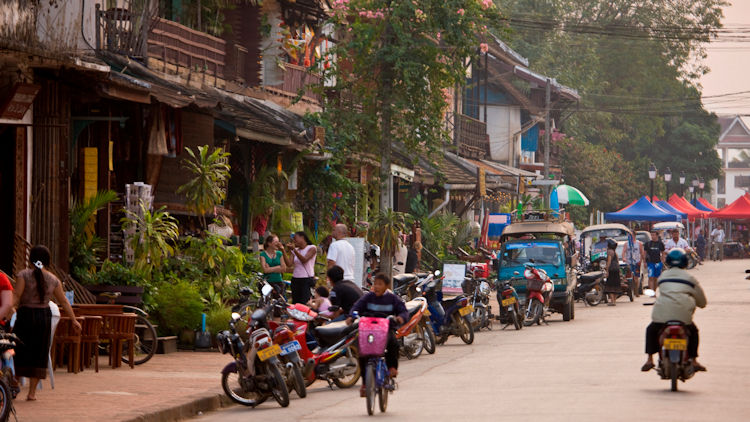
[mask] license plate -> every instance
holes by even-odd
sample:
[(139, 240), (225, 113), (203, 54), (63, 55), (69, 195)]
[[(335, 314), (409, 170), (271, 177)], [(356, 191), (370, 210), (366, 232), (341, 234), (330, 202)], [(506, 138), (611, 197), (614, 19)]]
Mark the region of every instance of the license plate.
[(474, 309), (472, 305), (469, 305), (459, 309), (459, 312), (461, 316), (465, 316), (472, 313)]
[(663, 348), (667, 350), (676, 350), (685, 351), (687, 348), (687, 339), (665, 339), (663, 344)]
[(265, 349), (260, 350), (256, 353), (262, 362), (269, 359), (280, 354), (281, 354), (281, 349), (279, 345), (275, 344)]
[(511, 305), (517, 302), (517, 301), (515, 297), (512, 297), (502, 300), (502, 305), (503, 307)]
[(295, 352), (301, 350), (301, 346), (299, 342), (300, 341), (295, 340), (281, 345), (281, 354), (285, 356), (287, 355)]

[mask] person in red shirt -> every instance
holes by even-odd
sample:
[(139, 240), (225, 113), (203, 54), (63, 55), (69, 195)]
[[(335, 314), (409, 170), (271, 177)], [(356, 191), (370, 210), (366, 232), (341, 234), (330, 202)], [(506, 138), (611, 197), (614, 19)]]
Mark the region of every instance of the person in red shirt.
[(5, 319), (9, 319), (12, 315), (13, 311), (13, 288), (7, 276), (4, 272), (0, 271), (0, 321)]

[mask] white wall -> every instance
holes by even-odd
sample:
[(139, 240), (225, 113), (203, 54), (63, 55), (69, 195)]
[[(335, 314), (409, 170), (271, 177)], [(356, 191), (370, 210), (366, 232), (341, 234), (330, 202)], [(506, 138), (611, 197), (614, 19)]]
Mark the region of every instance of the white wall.
[[(95, 44), (95, 4), (104, 0), (76, 0), (74, 1), (58, 1), (54, 2), (44, 1), (40, 2), (37, 17), (37, 36), (40, 42), (45, 48), (55, 52), (64, 52), (72, 55), (90, 51)], [(123, 4), (125, 0), (119, 0), (117, 5)]]
[(725, 177), (725, 183), (726, 189), (725, 194), (718, 194), (717, 184), (717, 180), (712, 181), (713, 194), (712, 195), (712, 202), (715, 206), (718, 202), (718, 199), (724, 199), (727, 205), (733, 202), (746, 193), (747, 193), (747, 190), (740, 188), (734, 188), (735, 181), (734, 180), (735, 176), (750, 176), (750, 171), (746, 169), (724, 169)]
[[(490, 140), (490, 155), (492, 160), (512, 164), (517, 159), (520, 152), (520, 136), (513, 139), (513, 135), (521, 130), (521, 112), (519, 106), (487, 106), (487, 130)], [(480, 120), (484, 115), (484, 108), (482, 105), (479, 112)], [(510, 146), (508, 141), (513, 140)], [(509, 156), (514, 159), (509, 161)]]

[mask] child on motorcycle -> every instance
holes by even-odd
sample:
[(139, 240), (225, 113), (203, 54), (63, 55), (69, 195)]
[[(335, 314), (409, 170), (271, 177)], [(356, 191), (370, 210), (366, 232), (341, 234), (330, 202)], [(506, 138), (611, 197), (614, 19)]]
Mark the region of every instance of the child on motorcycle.
[[(388, 290), (391, 285), (391, 281), (389, 277), (382, 273), (376, 274), (373, 282), (372, 291), (361, 297), (352, 307), (350, 316), (346, 320), (346, 324), (349, 325), (354, 321), (352, 315), (356, 313), (362, 316), (368, 316), (384, 318), (392, 315), (396, 316), (395, 321), (400, 327), (408, 318), (408, 313), (404, 303), (400, 298)], [(392, 324), (389, 331), (388, 340), (385, 353), (385, 359), (390, 375), (392, 378), (397, 376), (399, 350), (399, 346), (395, 336), (395, 331), (397, 327)], [(366, 381), (364, 371), (362, 374), (362, 385), (360, 389), (360, 396), (365, 398)], [(360, 368), (366, 367), (368, 358), (359, 358)]]
[(668, 321), (681, 321), (689, 334), (688, 343), (688, 354), (696, 371), (706, 371), (705, 367), (697, 362), (699, 340), (697, 327), (693, 323), (692, 319), (696, 307), (704, 308), (707, 302), (704, 292), (697, 280), (685, 270), (688, 264), (687, 252), (680, 248), (673, 248), (666, 256), (665, 262), (668, 269), (662, 273), (658, 280), (659, 294), (652, 312), (652, 322), (646, 329), (646, 352), (648, 356), (646, 363), (640, 369), (645, 372), (655, 367), (652, 354), (659, 353), (659, 336)]

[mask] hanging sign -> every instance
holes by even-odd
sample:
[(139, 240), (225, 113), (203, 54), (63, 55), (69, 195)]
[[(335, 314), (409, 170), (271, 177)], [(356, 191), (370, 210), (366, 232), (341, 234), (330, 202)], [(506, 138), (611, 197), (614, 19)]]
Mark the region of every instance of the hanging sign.
[(21, 120), (33, 103), (34, 99), (41, 87), (39, 85), (20, 83), (18, 83), (13, 87), (11, 97), (5, 102), (0, 110), (0, 119)]

